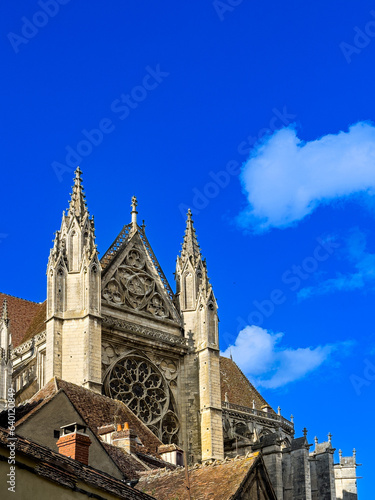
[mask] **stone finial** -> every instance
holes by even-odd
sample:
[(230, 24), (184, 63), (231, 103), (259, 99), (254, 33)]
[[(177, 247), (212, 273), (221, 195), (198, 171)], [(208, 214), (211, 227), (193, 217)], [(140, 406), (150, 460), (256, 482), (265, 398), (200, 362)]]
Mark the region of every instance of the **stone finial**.
[(145, 224), (145, 220), (142, 220), (142, 224), (141, 228), (144, 233), (145, 231), (146, 225)]
[(229, 401), (228, 397), (228, 393), (226, 391), (225, 394), (225, 402), (228, 403)]
[(281, 416), (281, 408), (282, 407), (278, 406), (277, 411), (278, 415)]
[(137, 199), (134, 195), (132, 198), (131, 208), (132, 208), (131, 214), (132, 218), (132, 220), (131, 221), (133, 226), (136, 226), (137, 224), (137, 213), (138, 215), (137, 209), (136, 211), (138, 204)]
[(252, 409), (255, 409), (255, 400), (253, 400), (252, 405)]
[(332, 439), (332, 435), (329, 431), (328, 436), (328, 442), (331, 446)]
[(2, 317), (1, 317), (4, 322), (8, 322), (9, 321), (8, 312), (7, 300), (8, 299), (4, 298), (2, 310)]
[(342, 451), (343, 450), (339, 449), (339, 455), (340, 461), (341, 463), (342, 455)]
[(67, 209), (68, 216), (73, 217), (78, 217), (80, 224), (84, 217), (88, 212), (86, 203), (85, 194), (83, 189), (82, 180), (81, 176), (82, 172), (78, 166), (75, 172), (74, 184), (72, 190), (71, 197), (68, 210)]
[(315, 447), (317, 447), (318, 443), (318, 439), (316, 435), (314, 439), (315, 443)]
[(294, 422), (294, 418), (293, 413), (290, 418), (290, 420), (293, 424)]
[(302, 431), (305, 438), (307, 437), (307, 435), (308, 431), (306, 427), (304, 427), (304, 429)]
[(357, 449), (353, 448), (353, 455), (355, 461), (356, 459), (356, 450)]
[(182, 260), (184, 261), (191, 256), (195, 262), (201, 255), (199, 244), (197, 240), (196, 234), (193, 222), (191, 209), (189, 209), (187, 213), (186, 227), (182, 246), (181, 255)]

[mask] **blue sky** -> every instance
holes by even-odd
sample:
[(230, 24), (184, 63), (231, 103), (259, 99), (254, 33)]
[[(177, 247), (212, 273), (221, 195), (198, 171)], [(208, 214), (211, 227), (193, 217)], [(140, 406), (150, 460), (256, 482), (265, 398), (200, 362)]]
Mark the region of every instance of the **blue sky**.
[(176, 259), (182, 241), (186, 209), (190, 206), (219, 306), (221, 350), (230, 353), (274, 407), (280, 405), (285, 416), (295, 415), (297, 437), (306, 425), (311, 443), (316, 434), (321, 442), (332, 431), (334, 445), (348, 455), (356, 446), (364, 480), (359, 481), (360, 497), (369, 499), (371, 452), (368, 434), (358, 429), (358, 414), (370, 417), (375, 410), (375, 333), (374, 329), (375, 271), (375, 142), (373, 84), (375, 49), (375, 8), (371, 2), (270, 2), (193, 0), (188, 2), (115, 1), (111, 2), (64, 0), (54, 7), (46, 1), (20, 1), (1, 5), (1, 51), (3, 64), (1, 140), (2, 181), (0, 241), (3, 269), (1, 276), (1, 291), (36, 301), (45, 300), (45, 270), (54, 232), (59, 228), (62, 210), (67, 206), (75, 165), (82, 168), (89, 210), (95, 217), (98, 248), (102, 255), (129, 218), (131, 195), (139, 197), (139, 217), (146, 220), (148, 237), (171, 283)]

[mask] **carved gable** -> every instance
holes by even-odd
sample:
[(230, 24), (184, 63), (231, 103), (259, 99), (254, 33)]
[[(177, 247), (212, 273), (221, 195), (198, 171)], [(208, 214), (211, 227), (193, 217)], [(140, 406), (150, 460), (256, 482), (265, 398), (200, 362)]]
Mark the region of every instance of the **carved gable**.
[(102, 286), (102, 300), (107, 304), (152, 316), (156, 318), (176, 321), (180, 324), (179, 315), (165, 286), (165, 277), (160, 275), (155, 265), (156, 258), (152, 259), (153, 253), (150, 257), (151, 249), (147, 250), (137, 231), (126, 243), (123, 248), (109, 266), (104, 276)]

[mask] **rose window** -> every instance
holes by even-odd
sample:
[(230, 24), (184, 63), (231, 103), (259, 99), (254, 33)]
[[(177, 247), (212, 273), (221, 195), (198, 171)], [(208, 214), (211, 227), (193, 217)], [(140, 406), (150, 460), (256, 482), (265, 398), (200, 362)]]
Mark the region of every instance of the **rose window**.
[(113, 368), (109, 374), (107, 381), (107, 392), (111, 398), (120, 400), (128, 406), (144, 423), (148, 425), (159, 421), (164, 414), (169, 404), (169, 396), (167, 387), (163, 377), (156, 367), (147, 360), (139, 356), (132, 356), (119, 361)]

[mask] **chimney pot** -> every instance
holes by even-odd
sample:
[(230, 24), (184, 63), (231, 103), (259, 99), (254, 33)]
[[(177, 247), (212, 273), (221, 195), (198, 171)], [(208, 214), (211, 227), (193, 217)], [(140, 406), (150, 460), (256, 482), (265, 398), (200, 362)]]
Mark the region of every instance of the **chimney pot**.
[(133, 453), (136, 451), (137, 441), (137, 436), (135, 432), (129, 428), (128, 422), (125, 422), (124, 425), (123, 430), (118, 429), (116, 433), (114, 433), (112, 439), (112, 443), (116, 446), (123, 448), (127, 453)]

